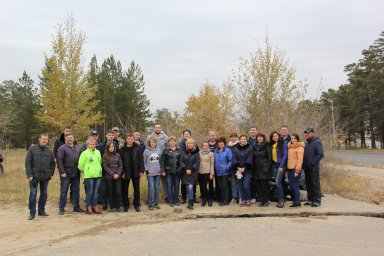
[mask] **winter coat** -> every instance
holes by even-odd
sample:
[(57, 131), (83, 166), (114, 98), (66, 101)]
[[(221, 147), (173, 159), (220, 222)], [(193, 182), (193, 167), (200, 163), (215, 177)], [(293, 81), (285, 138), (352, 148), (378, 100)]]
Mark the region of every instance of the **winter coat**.
[(320, 161), (324, 156), (323, 148), (322, 145), (321, 140), (317, 137), (313, 137), (313, 139), (311, 140), (307, 140), (304, 150), (304, 158), (303, 169), (305, 170), (309, 169), (320, 168)]
[(272, 165), (277, 165), (278, 168), (285, 168), (287, 160), (288, 154), (288, 146), (287, 148), (288, 141), (286, 141), (282, 139), (281, 138), (278, 142), (277, 149), (276, 147), (277, 157), (277, 163), (274, 163), (272, 159), (273, 142), (270, 142), (269, 144), (269, 148), (271, 151), (271, 157)]
[[(191, 151), (184, 151), (181, 153), (180, 164), (180, 170), (183, 175), (182, 178), (182, 184), (190, 184), (197, 185), (198, 183), (198, 172), (200, 165), (200, 156), (199, 151), (195, 148)], [(191, 170), (191, 175), (187, 175), (186, 170)]]
[(148, 176), (155, 176), (160, 175), (162, 170), (160, 168), (160, 161), (161, 153), (160, 149), (156, 148), (155, 149), (149, 148), (145, 149), (145, 150), (143, 154), (144, 162), (144, 166)]
[(125, 144), (122, 149), (121, 147), (120, 154), (122, 160), (123, 168), (123, 173), (121, 173), (126, 175), (125, 179), (129, 179), (131, 177), (139, 177), (140, 173), (144, 173), (145, 170), (144, 165), (143, 154), (142, 154), (140, 146), (135, 143), (134, 143), (131, 150), (132, 150), (132, 157), (130, 157), (129, 150), (129, 149)]
[(253, 171), (252, 175), (254, 179), (259, 180), (264, 180), (268, 179), (272, 177), (271, 158), (271, 151), (269, 148), (268, 143), (264, 142), (265, 143), (256, 143), (253, 147)]
[(230, 171), (232, 167), (232, 152), (230, 148), (227, 147), (223, 147), (225, 148), (221, 151), (217, 147), (214, 153), (215, 172), (216, 176), (222, 176), (229, 175)]
[(78, 167), (83, 174), (84, 175), (84, 179), (91, 178), (98, 178), (102, 177), (102, 159), (99, 149), (94, 149), (92, 150), (88, 148), (86, 150), (81, 153), (79, 160)]
[(252, 171), (253, 161), (253, 147), (248, 143), (245, 145), (240, 145), (239, 143), (234, 147), (233, 156), (233, 166), (232, 168), (234, 173), (236, 173), (238, 167), (242, 168), (245, 167), (245, 172), (250, 171)]
[(75, 145), (71, 147), (65, 144), (58, 148), (57, 155), (57, 166), (60, 174), (64, 174), (65, 173), (68, 178), (80, 177), (80, 172), (78, 168), (78, 163), (80, 155), (80, 150), (79, 146)]
[(145, 143), (146, 148), (149, 148), (149, 141), (152, 137), (157, 139), (157, 147), (160, 151), (160, 155), (167, 147), (168, 143), (168, 137), (163, 131), (158, 135), (154, 132), (151, 134), (147, 136)]
[(107, 180), (112, 180), (114, 175), (117, 174), (119, 177), (120, 179), (122, 172), (122, 161), (120, 155), (117, 153), (112, 153), (111, 156), (110, 162), (109, 164), (106, 155), (105, 153), (103, 157), (103, 158), (104, 178)]
[(288, 156), (287, 167), (290, 171), (291, 170), (299, 169), (299, 171), (295, 171), (298, 173), (301, 171), (303, 162), (304, 149), (305, 145), (304, 142), (298, 142), (294, 144), (290, 143), (288, 143)]
[(174, 150), (168, 148), (163, 151), (163, 152), (160, 159), (160, 169), (166, 172), (166, 174), (174, 175), (179, 174), (179, 167), (180, 163), (181, 151), (178, 147)]
[(186, 141), (183, 137), (179, 142), (178, 144), (178, 148), (182, 151), (186, 151)]
[(42, 181), (49, 181), (54, 174), (55, 166), (55, 161), (53, 152), (47, 147), (49, 146), (42, 147), (38, 144), (34, 146), (31, 146), (28, 151), (25, 161), (26, 174), (28, 178), (32, 177)]
[(202, 150), (201, 149), (199, 153), (200, 155), (200, 161), (199, 174), (209, 174), (214, 175), (214, 153), (212, 152), (208, 149), (208, 152)]

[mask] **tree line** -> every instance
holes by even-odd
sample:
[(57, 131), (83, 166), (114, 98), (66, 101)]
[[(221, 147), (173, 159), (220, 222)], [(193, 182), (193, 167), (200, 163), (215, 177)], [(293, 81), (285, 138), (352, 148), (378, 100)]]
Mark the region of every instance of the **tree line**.
[[(76, 28), (76, 20), (70, 15), (64, 24), (58, 24), (56, 32), (53, 36), (51, 52), (44, 55), (45, 62), (37, 85), (25, 71), (18, 81), (3, 81), (0, 85), (0, 143), (20, 147), (28, 148), (40, 132), (49, 131), (53, 138), (58, 136), (66, 125), (72, 126), (74, 135), (80, 139), (84, 139), (91, 129), (97, 129), (102, 135), (113, 126), (118, 126), (123, 133), (139, 130), (145, 134), (148, 128), (155, 122), (159, 122), (167, 134), (180, 136), (184, 129), (192, 130), (194, 138), (198, 141), (205, 140), (209, 130), (215, 130), (218, 134), (227, 136), (232, 132), (246, 132), (252, 126), (256, 126), (258, 130), (268, 133), (279, 128), (282, 124), (289, 126), (291, 131), (301, 133), (305, 127), (313, 127), (327, 145), (334, 141), (338, 135), (344, 134), (352, 141), (360, 136), (363, 146), (365, 135), (384, 137), (384, 122), (379, 113), (384, 110), (383, 102), (383, 34), (367, 49), (363, 51), (363, 58), (357, 63), (347, 65), (345, 69), (348, 75), (348, 83), (322, 93), (321, 99), (308, 99), (306, 95), (307, 81), (296, 79), (296, 70), (289, 62), (284, 52), (277, 47), (273, 47), (267, 38), (262, 46), (245, 58), (240, 59), (239, 64), (222, 84), (213, 84), (208, 81), (203, 84), (197, 94), (190, 95), (186, 100), (184, 110), (172, 112), (165, 108), (158, 108), (152, 114), (149, 108), (150, 103), (145, 93), (145, 84), (144, 75), (139, 65), (132, 60), (127, 68), (123, 68), (122, 63), (112, 55), (99, 64), (96, 55), (92, 57), (87, 67), (84, 65), (83, 52), (86, 34)], [(333, 133), (330, 101), (334, 105), (337, 133)]]

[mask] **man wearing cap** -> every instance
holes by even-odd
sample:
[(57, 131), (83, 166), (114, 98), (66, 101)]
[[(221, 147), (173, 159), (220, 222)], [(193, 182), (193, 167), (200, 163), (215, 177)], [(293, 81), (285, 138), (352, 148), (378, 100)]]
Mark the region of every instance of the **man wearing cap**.
[[(93, 130), (89, 133), (88, 138), (88, 139), (92, 138), (96, 143), (96, 149), (97, 149), (101, 152), (102, 150), (101, 145), (98, 140), (99, 140), (99, 135), (98, 131), (94, 130)], [(85, 142), (82, 146), (80, 150), (80, 154), (87, 149), (87, 142)]]
[(120, 135), (120, 131), (118, 127), (113, 127), (112, 130), (114, 134), (114, 140), (118, 141), (118, 145), (119, 145), (118, 149), (120, 149), (124, 146), (125, 142), (123, 138)]
[(306, 145), (304, 149), (304, 156), (303, 167), (305, 174), (305, 179), (308, 196), (308, 201), (303, 205), (310, 205), (313, 207), (319, 207), (321, 204), (321, 193), (319, 173), (320, 167), (320, 161), (324, 156), (323, 149), (321, 141), (318, 137), (314, 135), (314, 128), (308, 128), (304, 131), (306, 138)]

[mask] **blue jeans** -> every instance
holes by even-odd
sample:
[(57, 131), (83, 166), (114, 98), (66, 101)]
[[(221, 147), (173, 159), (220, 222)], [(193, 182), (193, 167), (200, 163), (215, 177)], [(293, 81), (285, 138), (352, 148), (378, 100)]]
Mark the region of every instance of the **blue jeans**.
[(78, 209), (80, 208), (79, 201), (79, 189), (80, 177), (64, 178), (61, 177), (60, 199), (59, 204), (59, 208), (60, 210), (64, 210), (66, 206), (67, 197), (67, 193), (69, 188), (69, 185), (71, 185), (73, 198), (72, 198), (74, 206), (74, 209)]
[(294, 176), (295, 172), (295, 170), (288, 170), (288, 177), (289, 185), (292, 195), (292, 199), (294, 204), (298, 204), (300, 203), (300, 199), (299, 182), (299, 177), (300, 175), (296, 177)]
[(39, 184), (40, 186), (40, 194), (38, 204), (38, 213), (42, 213), (45, 212), (45, 206), (47, 199), (47, 192), (48, 182), (50, 181), (39, 181), (35, 178), (34, 178), (29, 182), (30, 188), (29, 201), (29, 205), (30, 215), (35, 215), (36, 213), (36, 205), (37, 189)]
[(178, 175), (174, 174), (167, 174), (167, 180), (168, 198), (170, 203), (176, 204), (178, 203), (179, 185), (179, 181), (180, 179)]
[(244, 201), (248, 201), (251, 200), (250, 191), (250, 186), (251, 176), (249, 172), (247, 171), (248, 172), (244, 172), (243, 175), (242, 179), (238, 180), (239, 184), (240, 190), (241, 199)]
[(147, 176), (148, 184), (148, 192), (147, 203), (149, 206), (152, 205), (152, 197), (153, 191), (155, 192), (154, 197), (154, 204), (156, 205), (158, 204), (159, 192), (161, 175), (157, 175), (155, 176)]
[(234, 173), (231, 176), (231, 184), (232, 198), (239, 198), (241, 197), (239, 185), (239, 181)]
[(273, 169), (273, 171), (275, 179), (276, 187), (277, 187), (278, 199), (283, 199), (284, 195), (283, 190), (284, 192), (283, 184), (285, 176), (285, 173), (284, 168), (282, 172), (278, 172), (278, 166), (274, 166)]
[(192, 184), (185, 184), (188, 196), (188, 200), (194, 200), (194, 185)]
[(100, 187), (101, 178), (85, 178), (84, 181), (86, 193), (86, 206), (89, 207), (89, 206), (96, 207), (97, 201), (98, 191), (99, 185)]

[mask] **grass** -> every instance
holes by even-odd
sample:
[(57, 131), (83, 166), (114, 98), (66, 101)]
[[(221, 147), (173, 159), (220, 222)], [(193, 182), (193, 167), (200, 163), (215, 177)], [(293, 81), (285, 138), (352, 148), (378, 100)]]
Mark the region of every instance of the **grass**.
[[(26, 176), (24, 164), (27, 150), (22, 149), (18, 149), (14, 150), (9, 150), (3, 151), (5, 158), (4, 167), (5, 171), (3, 176), (0, 176), (0, 201), (27, 201), (29, 194), (29, 183)], [(54, 175), (50, 181), (48, 187), (48, 200), (59, 201), (60, 193), (60, 178), (57, 168)], [(143, 176), (140, 180), (140, 184), (141, 200), (146, 199), (147, 193), (147, 179)], [(81, 200), (85, 199), (84, 186), (80, 185), (80, 196)], [(133, 187), (131, 182), (129, 189), (129, 197), (133, 199)], [(160, 187), (160, 198), (163, 198), (162, 194), (162, 190)], [(81, 178), (80, 184), (83, 184), (83, 178)]]

